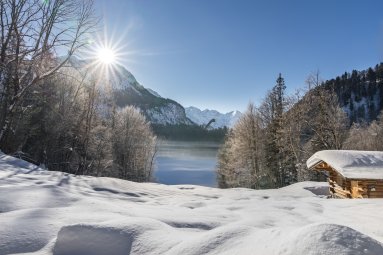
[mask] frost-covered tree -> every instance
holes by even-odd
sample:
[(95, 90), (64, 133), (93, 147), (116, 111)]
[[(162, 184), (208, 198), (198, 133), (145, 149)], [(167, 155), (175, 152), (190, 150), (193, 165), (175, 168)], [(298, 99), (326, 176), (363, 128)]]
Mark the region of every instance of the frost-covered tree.
[(252, 103), (250, 103), (245, 113), (241, 117), (231, 131), (219, 153), (218, 162), (218, 181), (220, 187), (238, 187), (259, 188), (264, 175), (262, 170), (263, 158), (263, 133), (261, 121), (258, 111)]
[[(3, 93), (0, 117), (0, 147), (5, 150), (6, 136), (10, 134), (16, 113), (22, 109), (19, 108), (25, 106), (25, 96), (43, 81), (57, 72), (77, 50), (86, 45), (89, 35), (95, 26), (96, 22), (94, 15), (92, 0), (79, 1), (75, 0), (53, 0), (49, 1), (33, 0), (8, 0), (0, 2), (0, 26), (1, 30), (0, 43), (0, 86)], [(66, 54), (61, 59), (54, 58), (60, 50)]]
[(115, 114), (115, 123), (112, 129), (112, 153), (115, 171), (117, 172), (119, 178), (140, 182), (149, 181), (152, 175), (153, 162), (156, 146), (156, 138), (153, 133), (149, 124), (139, 110), (131, 106), (128, 106)]
[(374, 121), (369, 124), (363, 123), (354, 123), (349, 131), (348, 136), (344, 144), (344, 148), (347, 149), (359, 150), (382, 151), (383, 149), (383, 111), (379, 117), (378, 121)]

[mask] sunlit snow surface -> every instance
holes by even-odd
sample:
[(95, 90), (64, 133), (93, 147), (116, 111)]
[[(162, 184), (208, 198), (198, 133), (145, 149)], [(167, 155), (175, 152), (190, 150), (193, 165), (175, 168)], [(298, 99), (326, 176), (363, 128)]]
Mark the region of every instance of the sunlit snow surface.
[(75, 176), (57, 172), (44, 171), (17, 159), (0, 154), (0, 254), (42, 254), (71, 255), (90, 254), (94, 255), (109, 254), (117, 255), (136, 254), (257, 254), (261, 255), (288, 254), (383, 254), (383, 213), (383, 199), (347, 200), (325, 199), (327, 184), (310, 182), (299, 183), (282, 189), (257, 191), (242, 189), (223, 190), (189, 185), (169, 186), (158, 184), (141, 184), (116, 179)]

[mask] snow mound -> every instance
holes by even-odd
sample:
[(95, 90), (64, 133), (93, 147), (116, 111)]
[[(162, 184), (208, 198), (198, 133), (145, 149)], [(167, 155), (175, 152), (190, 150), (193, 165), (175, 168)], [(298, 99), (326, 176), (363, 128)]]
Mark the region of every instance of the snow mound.
[[(287, 247), (284, 254), (302, 254), (309, 255), (326, 254), (349, 255), (372, 255), (383, 254), (383, 245), (370, 237), (363, 234), (351, 228), (344, 226), (333, 224), (322, 224), (318, 225), (311, 225), (299, 230), (292, 240), (290, 240), (286, 246)], [(291, 247), (291, 243), (295, 243), (295, 245)]]
[[(62, 227), (59, 232), (53, 250), (53, 255), (104, 255), (111, 254), (116, 255), (139, 254), (164, 254), (175, 245), (181, 241), (177, 238), (174, 229), (161, 221), (144, 218), (135, 217), (129, 219), (108, 221), (102, 223), (78, 224)], [(167, 233), (167, 235), (161, 235), (161, 233)]]
[[(7, 177), (10, 175), (22, 173), (29, 173), (35, 171), (45, 171), (42, 169), (35, 165), (30, 163), (13, 157), (5, 154), (0, 151), (0, 170), (1, 168), (0, 174), (0, 178)], [(17, 169), (14, 168), (17, 167)]]

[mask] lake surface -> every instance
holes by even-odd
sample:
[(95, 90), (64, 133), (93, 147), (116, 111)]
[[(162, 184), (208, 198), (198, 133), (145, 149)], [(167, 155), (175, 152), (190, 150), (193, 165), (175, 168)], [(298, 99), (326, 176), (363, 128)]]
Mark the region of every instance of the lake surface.
[(158, 144), (158, 149), (155, 161), (155, 169), (154, 174), (156, 181), (160, 183), (173, 185), (178, 184), (192, 184), (213, 187), (217, 187), (216, 174), (217, 155), (220, 144), (213, 142), (199, 142), (167, 141), (161, 140)]

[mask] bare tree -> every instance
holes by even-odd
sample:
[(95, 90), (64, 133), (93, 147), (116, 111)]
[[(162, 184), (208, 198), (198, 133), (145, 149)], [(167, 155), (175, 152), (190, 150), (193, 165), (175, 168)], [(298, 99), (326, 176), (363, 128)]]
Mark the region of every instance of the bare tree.
[(314, 71), (316, 72), (311, 72), (306, 79), (307, 91), (311, 91), (311, 90), (316, 88), (320, 86), (323, 82), (323, 80), (320, 75), (320, 71), (318, 70)]
[(341, 149), (347, 134), (348, 120), (345, 112), (339, 106), (337, 97), (335, 93), (320, 86), (322, 82), (318, 70), (307, 78), (308, 91), (299, 92), (295, 96), (291, 97), (291, 103), (294, 106), (285, 114), (284, 136), (284, 147), (286, 155), (290, 155), (292, 161), (294, 161), (296, 173), (296, 179), (299, 181), (315, 179), (319, 176), (313, 176), (307, 169), (305, 165), (306, 160), (314, 153), (319, 150), (328, 149)]
[(373, 121), (368, 125), (365, 123), (354, 123), (350, 130), (347, 138), (344, 144), (344, 148), (349, 149), (360, 150), (383, 151), (383, 121), (382, 117), (383, 111), (379, 117), (378, 121)]
[(156, 147), (156, 138), (151, 130), (150, 125), (142, 114), (135, 108), (131, 106), (128, 106), (116, 113), (115, 124), (112, 130), (112, 152), (114, 164), (119, 178), (141, 182), (150, 180), (152, 174), (153, 164), (153, 159)]
[[(75, 52), (86, 45), (88, 40), (87, 36), (93, 31), (97, 22), (94, 13), (92, 0), (53, 0), (49, 1), (33, 0), (2, 0), (0, 4), (0, 26), (1, 30), (0, 41), (0, 85), (5, 96), (2, 107), (0, 138), (0, 146), (4, 141), (4, 137), (10, 129), (10, 125), (17, 107), (21, 105), (22, 100), (26, 93), (43, 80), (51, 76), (61, 68)], [(64, 55), (61, 59), (56, 58), (57, 55)]]
[(308, 109), (306, 121), (307, 125), (313, 134), (311, 141), (311, 143), (315, 151), (326, 149), (341, 149), (347, 134), (348, 119), (346, 113), (340, 108), (336, 94), (332, 91), (328, 91), (322, 88), (317, 88), (312, 91), (309, 91), (307, 97), (308, 102), (307, 103)]
[(264, 173), (262, 170), (263, 156), (263, 131), (261, 125), (261, 119), (258, 111), (251, 102), (248, 106), (247, 110), (241, 117), (231, 131), (219, 153), (218, 170), (218, 180), (221, 187), (238, 187), (259, 188), (261, 179), (263, 178)]
[(286, 169), (287, 175), (290, 183), (296, 182), (300, 178), (299, 175), (301, 169), (306, 169), (305, 161), (308, 158), (305, 144), (306, 144), (309, 138), (307, 135), (306, 129), (307, 127), (305, 121), (306, 115), (307, 105), (303, 103), (303, 98), (302, 91), (297, 91), (293, 96), (289, 96), (287, 100), (288, 104), (287, 108), (289, 109), (286, 113), (284, 117), (284, 123), (282, 133), (282, 146), (285, 157), (283, 162)]
[[(17, 112), (16, 117), (22, 117), (27, 126), (22, 130), (15, 130), (11, 138), (17, 142), (22, 136), (26, 138), (26, 141), (19, 141), (19, 149), (28, 153), (38, 162), (44, 164), (52, 170), (75, 173), (83, 170), (84, 166), (89, 166), (92, 162), (93, 152), (88, 154), (89, 140), (93, 133), (90, 130), (96, 126), (98, 126), (100, 121), (94, 112), (97, 97), (94, 97), (92, 90), (92, 83), (84, 80), (81, 73), (76, 69), (69, 67), (62, 67), (60, 71), (39, 83), (31, 92), (27, 92), (25, 99), (28, 99), (28, 111), (21, 113)], [(15, 123), (11, 126), (14, 130)], [(6, 143), (9, 144), (9, 138)]]

